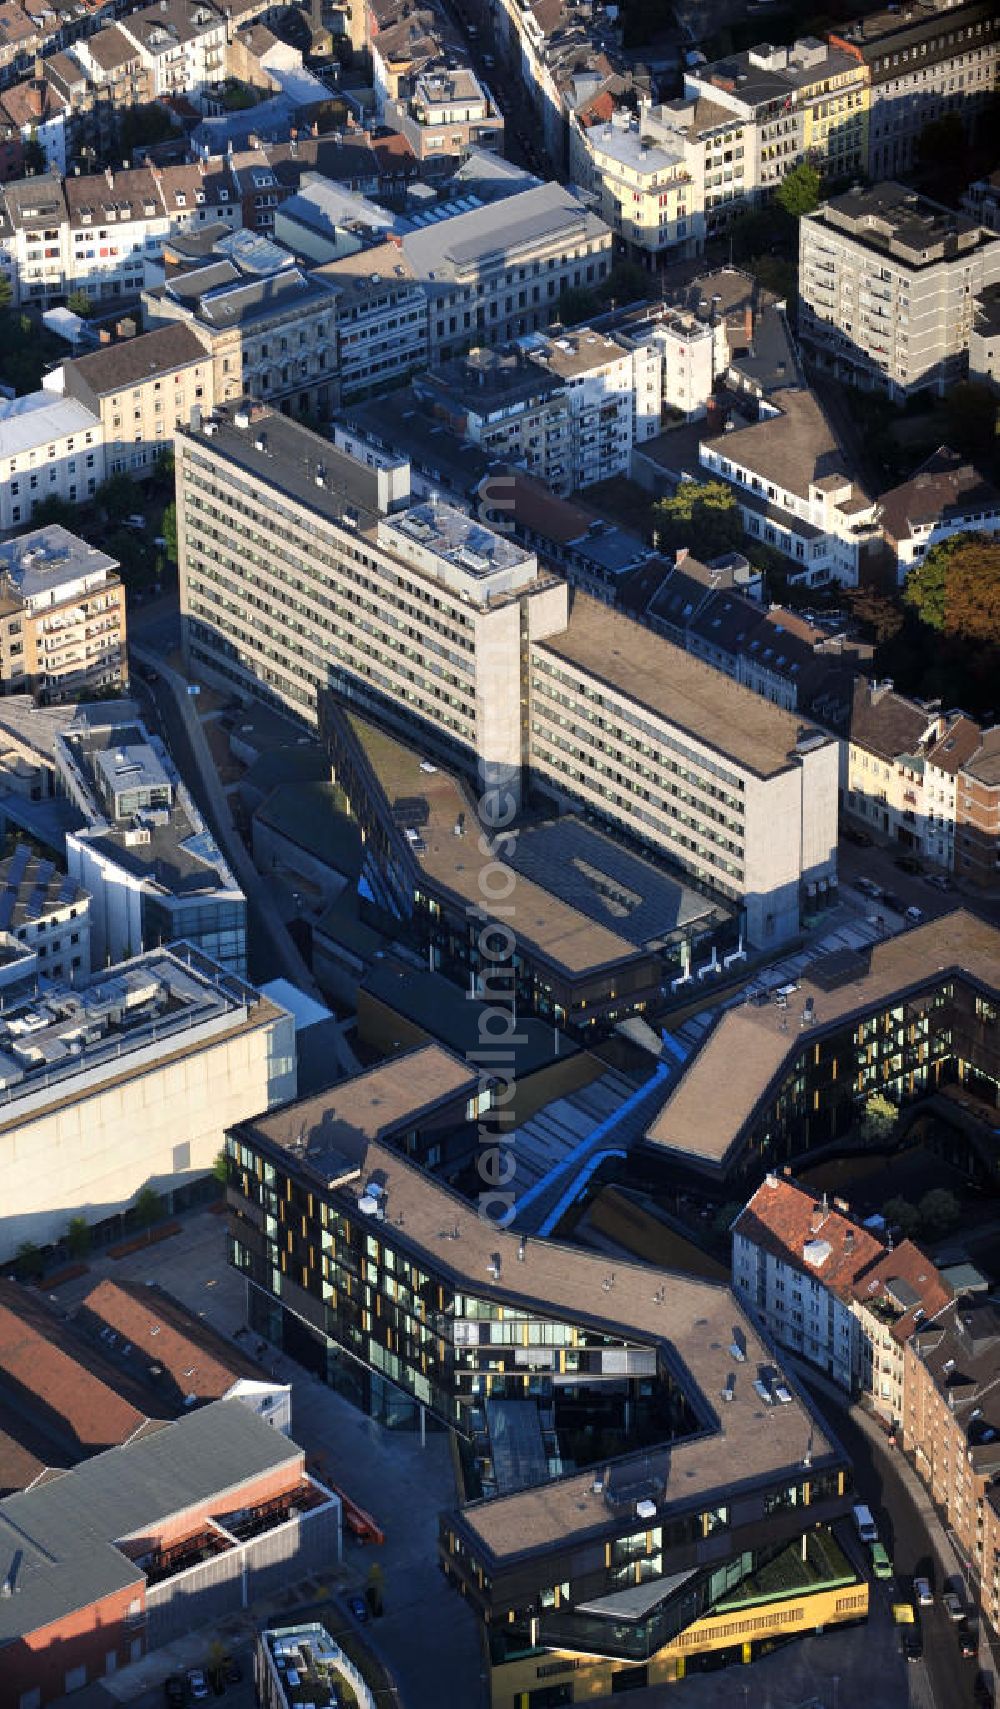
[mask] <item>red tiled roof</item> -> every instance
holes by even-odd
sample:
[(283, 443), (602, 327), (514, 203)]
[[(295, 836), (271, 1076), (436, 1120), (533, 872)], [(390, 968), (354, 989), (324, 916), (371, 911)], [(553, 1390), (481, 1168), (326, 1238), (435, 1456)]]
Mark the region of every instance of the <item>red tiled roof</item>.
[[(734, 1224), (734, 1231), (818, 1280), (834, 1292), (850, 1292), (857, 1278), (883, 1256), (884, 1248), (878, 1240), (836, 1209), (823, 1207), (814, 1196), (787, 1179), (770, 1176), (758, 1188)], [(816, 1261), (810, 1262), (804, 1254), (808, 1248)]]
[(182, 1396), (193, 1394), (201, 1401), (222, 1399), (241, 1377), (261, 1381), (261, 1372), (253, 1363), (204, 1322), (190, 1314), (178, 1301), (160, 1289), (103, 1280), (85, 1297), (79, 1315), (93, 1327), (106, 1326), (161, 1368), (173, 1380)]
[(953, 1292), (929, 1258), (911, 1240), (904, 1240), (896, 1248), (883, 1251), (878, 1261), (856, 1280), (851, 1290), (853, 1296), (859, 1303), (871, 1306), (887, 1296), (894, 1298), (894, 1285), (903, 1283), (920, 1297), (918, 1301), (908, 1306), (896, 1320), (889, 1324), (890, 1333), (901, 1343), (907, 1341), (919, 1321), (933, 1317), (952, 1301)]
[(599, 123), (610, 123), (615, 110), (614, 100), (609, 91), (602, 91), (580, 110), (578, 116), (580, 123), (587, 127)]
[(146, 1423), (146, 1416), (127, 1401), (86, 1362), (60, 1344), (66, 1335), (64, 1323), (15, 1282), (0, 1281), (0, 1365), (5, 1400), (14, 1405), (18, 1392), (24, 1395), (26, 1410), (49, 1415), (53, 1433), (64, 1433), (85, 1456), (125, 1442)]

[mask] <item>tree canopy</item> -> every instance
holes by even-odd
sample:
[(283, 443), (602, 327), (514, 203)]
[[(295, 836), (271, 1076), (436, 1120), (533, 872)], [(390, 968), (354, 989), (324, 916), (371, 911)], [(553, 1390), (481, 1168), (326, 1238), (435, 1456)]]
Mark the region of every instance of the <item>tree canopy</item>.
[(923, 560), (908, 573), (902, 598), (923, 624), (942, 634), (993, 647), (1000, 647), (1000, 544), (978, 534), (965, 533), (956, 535), (932, 548)]
[(814, 211), (820, 201), (821, 180), (819, 172), (806, 162), (802, 162), (785, 175), (776, 192), (776, 200), (786, 213), (796, 219)]
[(731, 488), (722, 481), (707, 482), (683, 481), (672, 498), (660, 501), (653, 508), (657, 545), (663, 552), (674, 553), (679, 547), (687, 547), (701, 560), (708, 561), (728, 551), (741, 548), (742, 528), (739, 511)]

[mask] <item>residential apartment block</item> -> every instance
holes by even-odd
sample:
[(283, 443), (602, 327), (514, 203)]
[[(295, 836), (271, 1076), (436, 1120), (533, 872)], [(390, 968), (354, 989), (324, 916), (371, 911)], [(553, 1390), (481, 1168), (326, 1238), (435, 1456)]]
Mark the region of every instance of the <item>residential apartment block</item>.
[(58, 525), (51, 524), (0, 545), (0, 681), (4, 692), (32, 692), (40, 700), (55, 701), (120, 687), (127, 679), (125, 593), (117, 561)]
[(29, 525), (38, 504), (51, 495), (68, 504), (84, 504), (93, 498), (106, 473), (103, 425), (99, 415), (74, 398), (66, 398), (53, 391), (44, 389), (0, 403), (0, 535)]
[[(228, 1142), (231, 1261), (246, 1282), (248, 1322), (373, 1416), (402, 1425), (427, 1416), (455, 1429), (476, 1469), (479, 1495), (442, 1516), (438, 1545), (443, 1569), (487, 1627), (493, 1704), (512, 1709), (554, 1681), (565, 1704), (609, 1693), (615, 1679), (671, 1682), (706, 1653), (750, 1661), (774, 1634), (865, 1617), (868, 1587), (845, 1561), (827, 1528), (850, 1508), (851, 1469), (772, 1348), (727, 1288), (490, 1226), (462, 1199), (399, 1153), (400, 1130), (420, 1135), (434, 1118), (433, 1048), (404, 1055), (343, 1087), (350, 1120), (328, 1119), (328, 1095), (232, 1129)], [(371, 1136), (370, 1102), (377, 1090), (379, 1138)]]
[(80, 404), (100, 422), (107, 475), (127, 473), (139, 477), (148, 472), (158, 456), (170, 450), (176, 428), (189, 422), (194, 411), (212, 408), (214, 378), (211, 360), (200, 341), (186, 325), (166, 326), (67, 361), (47, 377), (47, 385)]
[[(58, 986), (5, 1007), (0, 1035), (5, 1097), (0, 1122), (0, 1154), (5, 1182), (4, 1259), (11, 1259), (24, 1240), (41, 1247), (61, 1241), (69, 1218), (79, 1214), (94, 1225), (122, 1215), (140, 1189), (150, 1184), (168, 1203), (183, 1204), (192, 1185), (211, 1172), (226, 1124), (294, 1097), (296, 1085), (294, 1024), (290, 1015), (183, 944), (173, 950), (155, 950), (81, 984)], [(51, 1182), (60, 1182), (54, 1201)]]
[(821, 405), (810, 390), (793, 387), (771, 393), (766, 408), (757, 421), (700, 442), (698, 459), (711, 478), (721, 478), (732, 487), (746, 533), (777, 549), (790, 563), (789, 578), (809, 586), (833, 581), (855, 587), (866, 556), (875, 553), (881, 545), (876, 505), (857, 485)]
[(965, 374), (975, 298), (1000, 279), (1000, 240), (967, 217), (921, 197), (897, 182), (885, 182), (868, 189), (856, 188), (821, 205), (799, 223), (799, 332), (821, 365), (854, 384), (871, 389), (885, 389), (897, 402), (928, 388), (940, 395)]
[(118, 20), (118, 27), (127, 40), (134, 43), (143, 65), (149, 71), (151, 99), (182, 97), (204, 110), (213, 87), (225, 79), (227, 24), (225, 14), (202, 0), (159, 0), (158, 4), (127, 14)]
[(893, 556), (897, 582), (902, 583), (911, 569), (920, 563), (928, 551), (958, 533), (970, 533), (993, 537), (1000, 535), (1000, 492), (973, 466), (943, 445), (906, 481), (880, 495), (878, 503), (880, 525), (886, 546)]
[(673, 261), (702, 253), (705, 235), (705, 145), (690, 134), (692, 126), (668, 106), (656, 108), (644, 101), (635, 119), (626, 109), (616, 109), (607, 123), (580, 124), (570, 121), (570, 172), (575, 181), (594, 195), (601, 217), (630, 252)]
[(856, 59), (870, 89), (867, 160), (861, 166), (876, 181), (913, 169), (919, 136), (925, 125), (955, 112), (969, 128), (976, 121), (997, 85), (1000, 65), (1000, 35), (995, 9), (987, 0), (926, 0), (920, 5), (899, 6), (891, 4), (847, 24), (829, 36), (830, 45)]
[(55, 743), (55, 759), (60, 788), (84, 817), (82, 827), (66, 831), (66, 856), (70, 874), (90, 893), (94, 964), (117, 963), (164, 944), (184, 940), (233, 974), (246, 974), (246, 901), (161, 740), (147, 730), (134, 703), (128, 701), (83, 705)]
[(202, 158), (190, 164), (161, 167), (157, 165), (62, 178), (55, 171), (0, 186), (0, 266), (11, 284), (15, 306), (31, 304), (47, 307), (77, 289), (85, 290), (95, 305), (135, 299), (153, 274), (159, 276), (163, 246), (167, 238), (217, 225), (237, 229), (242, 222), (242, 200), (228, 161)]
[(503, 151), (504, 119), (487, 90), (469, 67), (443, 64), (425, 69), (409, 79), (409, 89), (395, 99), (386, 100), (381, 114), (385, 124), (405, 138), (425, 174), (450, 175), (473, 147)]
[(1000, 860), (1000, 776), (997, 765), (1000, 737), (996, 728), (985, 730), (961, 711), (943, 711), (938, 703), (925, 703), (899, 695), (888, 681), (856, 684), (851, 716), (845, 810), (897, 845), (977, 883), (994, 882)]
[(903, 1444), (939, 1510), (946, 1516), (946, 1524), (971, 1573), (984, 1614), (995, 1631), (1000, 1630), (1000, 1510), (998, 1494), (1000, 1471), (1000, 1411), (997, 1404), (997, 1379), (1000, 1374), (1000, 1309), (993, 1298), (961, 1297), (945, 1308), (910, 1338), (905, 1354)]
[(806, 976), (773, 994), (751, 985), (746, 1004), (720, 1012), (645, 1134), (648, 1145), (669, 1159), (670, 1167), (718, 1179), (754, 1179), (841, 1138), (863, 1119), (868, 1099), (876, 1093), (901, 1107), (934, 1091), (959, 1086), (971, 1119), (967, 1131), (956, 1134), (955, 1160), (975, 1180), (989, 1181), (996, 1168), (996, 1111), (1000, 1104), (1000, 1034), (995, 1024), (999, 993), (1000, 932), (973, 914), (958, 910), (859, 952), (838, 952), (818, 961)]
[(828, 176), (839, 177), (864, 170), (866, 161), (869, 99), (867, 69), (852, 52), (814, 37), (803, 37), (787, 47), (765, 43), (729, 58), (685, 71), (685, 95), (704, 98), (732, 113), (745, 127), (744, 185), (751, 193), (772, 191), (792, 166), (806, 158)]
[(820, 1200), (788, 1179), (770, 1172), (733, 1223), (732, 1277), (734, 1293), (771, 1338), (820, 1369), (849, 1394), (866, 1393), (886, 1420), (903, 1421), (904, 1345), (922, 1319), (931, 1318), (947, 1304), (951, 1293), (931, 1261), (909, 1240), (890, 1248), (849, 1215), (845, 1202)]

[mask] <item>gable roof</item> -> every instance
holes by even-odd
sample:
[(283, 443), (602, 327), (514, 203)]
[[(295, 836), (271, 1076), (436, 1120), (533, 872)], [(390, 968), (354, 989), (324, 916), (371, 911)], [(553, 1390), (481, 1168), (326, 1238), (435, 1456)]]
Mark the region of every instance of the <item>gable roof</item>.
[(262, 1372), (244, 1354), (160, 1287), (104, 1279), (86, 1296), (78, 1311), (79, 1322), (99, 1334), (104, 1327), (113, 1330), (122, 1344), (131, 1345), (144, 1360), (153, 1360), (181, 1397), (195, 1396), (202, 1401), (222, 1400), (240, 1380), (262, 1381)]
[(815, 1276), (824, 1286), (841, 1295), (849, 1293), (859, 1275), (882, 1257), (884, 1248), (876, 1238), (838, 1211), (786, 1178), (770, 1175), (759, 1186), (733, 1225), (733, 1232), (774, 1255), (806, 1275)]

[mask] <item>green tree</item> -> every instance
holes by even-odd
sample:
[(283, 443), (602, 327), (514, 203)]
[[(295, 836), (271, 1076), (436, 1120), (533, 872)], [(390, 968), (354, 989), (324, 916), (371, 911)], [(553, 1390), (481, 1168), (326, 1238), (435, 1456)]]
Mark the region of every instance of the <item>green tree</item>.
[(79, 531), (79, 515), (76, 507), (57, 495), (48, 495), (36, 503), (32, 513), (32, 526), (37, 527), (58, 524), (72, 531)]
[(886, 1202), (883, 1208), (883, 1215), (888, 1226), (901, 1232), (904, 1238), (911, 1238), (917, 1234), (920, 1224), (920, 1214), (916, 1206), (904, 1197), (896, 1196)]
[(148, 1243), (152, 1227), (163, 1216), (163, 1202), (161, 1196), (151, 1187), (146, 1185), (137, 1192), (133, 1202), (132, 1213), (137, 1226), (146, 1230)]
[(776, 200), (785, 213), (796, 219), (813, 212), (820, 201), (821, 180), (819, 172), (808, 163), (802, 162), (785, 175), (776, 192)]
[(172, 448), (163, 448), (157, 455), (152, 467), (152, 479), (158, 484), (173, 491), (175, 481), (175, 456)]
[(6, 315), (10, 309), (13, 301), (13, 289), (9, 277), (4, 273), (0, 273), (0, 315)]
[(66, 1247), (73, 1258), (82, 1259), (89, 1253), (91, 1241), (91, 1232), (85, 1216), (75, 1216), (68, 1222), (66, 1233)]
[(126, 109), (122, 114), (119, 131), (122, 152), (129, 157), (137, 147), (148, 147), (167, 140), (174, 134), (174, 126), (171, 116), (165, 108), (154, 103)]
[(226, 1153), (223, 1148), (217, 1154), (213, 1163), (212, 1173), (215, 1180), (224, 1186), (228, 1183), (228, 1166)]
[(908, 574), (901, 597), (924, 625), (940, 633), (991, 646), (1000, 646), (1000, 544), (978, 534), (960, 533), (933, 548)]
[(921, 1199), (919, 1205), (919, 1218), (921, 1230), (929, 1236), (945, 1235), (957, 1226), (961, 1217), (961, 1204), (955, 1194), (946, 1188), (935, 1188), (928, 1191)]
[(81, 288), (69, 293), (66, 305), (69, 311), (83, 318), (88, 317), (92, 310), (91, 300), (86, 290)]
[(564, 326), (571, 326), (587, 320), (600, 312), (601, 305), (594, 291), (578, 287), (570, 287), (562, 292), (558, 300), (555, 318)]
[(898, 1118), (898, 1110), (891, 1100), (879, 1093), (873, 1093), (867, 1100), (861, 1126), (862, 1133), (867, 1140), (878, 1141), (887, 1139), (895, 1128)]
[(137, 497), (137, 488), (127, 475), (119, 473), (112, 476), (97, 489), (94, 502), (104, 513), (109, 523), (113, 524), (119, 522), (133, 510)]
[(712, 1227), (715, 1234), (722, 1236), (728, 1234), (736, 1217), (744, 1207), (741, 1201), (728, 1201), (722, 1205), (713, 1218)]
[(30, 1241), (25, 1241), (18, 1246), (16, 1252), (16, 1268), (19, 1276), (24, 1280), (31, 1280), (39, 1278), (43, 1272), (44, 1262), (42, 1251), (36, 1244)]
[(686, 545), (699, 559), (706, 562), (726, 552), (741, 547), (742, 529), (739, 511), (731, 488), (724, 482), (681, 481), (673, 498), (660, 501), (653, 507), (655, 541), (660, 550), (671, 553)]
[(177, 529), (177, 516), (176, 503), (172, 502), (165, 507), (162, 519), (162, 535), (166, 542), (166, 556), (170, 563), (176, 565), (178, 560)]

